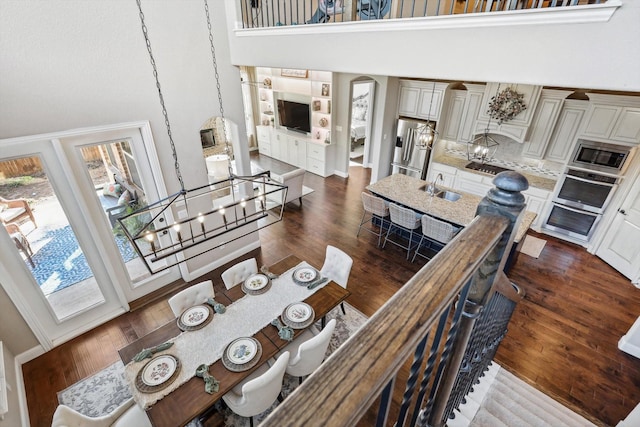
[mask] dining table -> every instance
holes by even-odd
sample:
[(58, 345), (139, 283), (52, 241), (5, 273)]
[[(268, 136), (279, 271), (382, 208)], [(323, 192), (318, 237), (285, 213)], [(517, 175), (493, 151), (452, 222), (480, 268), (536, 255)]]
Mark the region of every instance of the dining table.
[[(195, 375), (144, 410), (154, 427), (172, 427), (184, 425), (193, 419), (209, 411), (220, 398), (290, 343), (280, 337), (278, 328), (269, 323), (253, 334), (252, 338), (258, 341), (262, 350), (259, 360), (251, 368), (238, 372), (228, 369), (221, 358), (210, 364), (208, 371), (219, 383), (218, 391), (211, 394), (205, 392), (204, 381)], [(180, 334), (189, 334), (191, 331), (183, 331), (178, 324), (180, 318), (176, 318), (146, 335), (136, 340), (119, 350), (119, 356), (128, 369), (140, 370), (146, 362), (134, 362), (134, 357), (142, 351), (179, 338)], [(303, 302), (311, 306), (315, 315), (313, 322), (305, 328), (294, 328), (294, 339), (318, 320), (322, 319), (326, 314), (345, 300), (351, 293), (347, 290), (330, 280), (310, 292)], [(245, 292), (240, 284), (229, 289), (215, 287), (215, 301), (228, 307), (244, 298), (254, 298)], [(294, 255), (290, 255), (268, 267), (269, 272), (278, 275), (289, 274), (298, 267), (310, 265)], [(140, 404), (136, 396), (141, 396), (134, 383), (130, 383), (135, 399)], [(293, 286), (273, 279), (272, 286)], [(215, 313), (210, 323), (216, 322), (216, 316), (225, 316), (224, 313)], [(244, 307), (251, 307), (251, 300), (245, 301)], [(172, 347), (162, 352), (172, 354)], [(247, 312), (246, 316), (251, 316), (252, 312)]]

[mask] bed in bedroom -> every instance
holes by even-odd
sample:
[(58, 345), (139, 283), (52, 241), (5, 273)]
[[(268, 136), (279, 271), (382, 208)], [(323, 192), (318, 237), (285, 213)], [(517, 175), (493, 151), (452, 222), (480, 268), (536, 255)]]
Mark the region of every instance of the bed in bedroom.
[(365, 94), (353, 99), (352, 106), (351, 129), (351, 152), (359, 145), (363, 145), (365, 140), (367, 126), (368, 94)]

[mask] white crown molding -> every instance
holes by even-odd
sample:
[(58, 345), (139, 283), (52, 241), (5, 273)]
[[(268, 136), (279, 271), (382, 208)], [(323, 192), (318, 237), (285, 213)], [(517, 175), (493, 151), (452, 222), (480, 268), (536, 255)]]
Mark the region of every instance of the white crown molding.
[(609, 0), (603, 4), (550, 8), (529, 9), (508, 11), (473, 13), (413, 18), (342, 22), (327, 24), (315, 24), (293, 25), (259, 28), (242, 28), (242, 22), (236, 22), (236, 27), (233, 31), (235, 36), (239, 37), (284, 36), (297, 35), (366, 32), (425, 30), (444, 29), (532, 25), (549, 24), (569, 24), (603, 22), (608, 22), (617, 9), (622, 6), (622, 0)]

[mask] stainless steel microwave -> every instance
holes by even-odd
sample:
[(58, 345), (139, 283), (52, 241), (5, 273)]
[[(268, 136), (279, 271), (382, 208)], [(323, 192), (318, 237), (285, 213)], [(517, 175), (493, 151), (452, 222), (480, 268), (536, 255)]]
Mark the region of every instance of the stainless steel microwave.
[(579, 139), (568, 166), (579, 167), (604, 172), (616, 174), (620, 173), (631, 150), (630, 147), (612, 144)]

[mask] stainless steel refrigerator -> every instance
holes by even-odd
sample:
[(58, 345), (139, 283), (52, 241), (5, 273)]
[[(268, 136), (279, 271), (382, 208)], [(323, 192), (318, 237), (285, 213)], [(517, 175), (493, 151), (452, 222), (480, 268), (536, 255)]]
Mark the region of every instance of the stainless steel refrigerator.
[(392, 173), (399, 173), (404, 174), (422, 179), (426, 179), (428, 165), (431, 147), (421, 147), (419, 139), (419, 135), (422, 129), (426, 126), (428, 122), (424, 121), (408, 119), (398, 119), (396, 144), (392, 166)]

